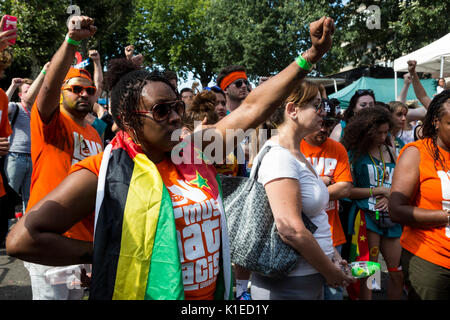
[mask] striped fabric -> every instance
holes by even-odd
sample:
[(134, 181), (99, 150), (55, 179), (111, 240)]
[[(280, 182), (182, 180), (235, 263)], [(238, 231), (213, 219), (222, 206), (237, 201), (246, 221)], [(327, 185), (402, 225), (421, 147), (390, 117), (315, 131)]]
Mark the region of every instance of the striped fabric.
[[(90, 298), (106, 300), (112, 299), (121, 300), (167, 300), (184, 299), (184, 289), (175, 222), (171, 199), (156, 166), (142, 152), (139, 146), (135, 145), (126, 133), (121, 132), (105, 150), (99, 175), (96, 210), (93, 265)], [(222, 254), (225, 268), (221, 268), (226, 274), (219, 274), (216, 293), (217, 298), (222, 299), (230, 297), (231, 269), (229, 258), (227, 236), (224, 237)], [(184, 175), (194, 174), (192, 166), (180, 164), (177, 168)], [(220, 200), (219, 186), (215, 176), (210, 191)], [(206, 170), (204, 163), (196, 166), (195, 170)], [(220, 283), (220, 279), (226, 283)]]

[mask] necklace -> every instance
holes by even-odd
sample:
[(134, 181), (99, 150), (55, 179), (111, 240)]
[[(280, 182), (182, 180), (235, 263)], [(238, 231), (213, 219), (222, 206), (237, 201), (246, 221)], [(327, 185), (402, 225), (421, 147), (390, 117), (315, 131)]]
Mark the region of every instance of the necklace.
[[(377, 177), (376, 175), (377, 183), (377, 187), (382, 186), (383, 186), (385, 178), (386, 178), (387, 174), (386, 170), (386, 166), (381, 149), (382, 148), (378, 147), (379, 152), (381, 161), (382, 162), (382, 166), (381, 166), (377, 164), (372, 156), (369, 151), (369, 156), (376, 169), (376, 171)], [(381, 176), (381, 180), (380, 182), (380, 178)]]

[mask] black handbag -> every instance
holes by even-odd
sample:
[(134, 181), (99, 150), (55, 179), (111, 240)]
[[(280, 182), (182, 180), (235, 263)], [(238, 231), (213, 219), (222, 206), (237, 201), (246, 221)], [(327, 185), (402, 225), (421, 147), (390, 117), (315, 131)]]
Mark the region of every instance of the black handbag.
[[(247, 269), (265, 276), (278, 277), (287, 275), (296, 265), (299, 255), (295, 249), (283, 242), (279, 236), (264, 186), (257, 181), (258, 171), (263, 158), (272, 147), (266, 146), (263, 150), (250, 177), (220, 176), (225, 213), (229, 232), (231, 261), (236, 264)], [(302, 214), (303, 220), (307, 228), (313, 233), (317, 228), (306, 215)]]
[(388, 229), (397, 225), (397, 223), (393, 222), (390, 218), (389, 213), (386, 211), (379, 211), (377, 216), (375, 211), (368, 210), (364, 210), (364, 211), (369, 217), (379, 228), (384, 229)]

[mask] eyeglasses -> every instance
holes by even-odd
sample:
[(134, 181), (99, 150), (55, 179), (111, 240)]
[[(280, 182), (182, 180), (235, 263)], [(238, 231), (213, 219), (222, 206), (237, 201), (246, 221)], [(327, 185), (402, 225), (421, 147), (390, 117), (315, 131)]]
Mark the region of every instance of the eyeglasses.
[(156, 104), (152, 106), (150, 111), (144, 110), (139, 110), (135, 111), (136, 114), (145, 115), (152, 114), (155, 121), (162, 121), (166, 120), (169, 116), (173, 109), (180, 117), (184, 115), (185, 109), (185, 105), (184, 101), (180, 100), (175, 100), (177, 101), (165, 102)]
[(249, 86), (249, 82), (247, 80), (243, 79), (240, 79), (238, 80), (232, 83), (234, 83), (237, 89), (238, 88), (240, 88), (244, 83), (247, 87)]
[(373, 90), (369, 89), (360, 89), (356, 91), (356, 94), (361, 96), (364, 95), (374, 95), (374, 94)]
[(92, 96), (93, 95), (96, 93), (97, 89), (95, 86), (91, 86), (73, 85), (68, 85), (62, 88), (64, 90), (68, 90), (74, 93), (75, 94), (80, 94), (85, 90), (87, 94)]
[(325, 110), (325, 104), (322, 100), (318, 105), (314, 105), (314, 110), (315, 108), (316, 113), (320, 113)]

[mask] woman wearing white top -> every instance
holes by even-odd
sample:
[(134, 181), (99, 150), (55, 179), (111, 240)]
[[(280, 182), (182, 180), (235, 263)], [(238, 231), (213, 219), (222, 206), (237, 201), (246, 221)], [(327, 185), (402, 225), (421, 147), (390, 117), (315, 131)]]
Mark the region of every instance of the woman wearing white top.
[[(277, 111), (272, 119), (278, 130), (278, 134), (264, 144), (272, 147), (263, 159), (258, 174), (258, 181), (264, 185), (281, 239), (300, 253), (300, 258), (295, 268), (288, 276), (281, 279), (264, 277), (258, 274), (253, 274), (251, 291), (253, 300), (270, 299), (274, 300), (283, 299), (323, 299), (323, 287), (325, 282), (331, 287), (346, 286), (355, 279), (343, 273), (341, 267), (347, 264), (333, 247), (328, 219), (325, 209), (329, 200), (329, 194), (326, 186), (300, 151), (300, 142), (306, 135), (320, 129), (324, 112), (318, 86), (305, 80), (290, 96), (285, 102), (283, 107)], [(302, 211), (318, 228), (313, 234), (305, 228), (301, 215)]]

